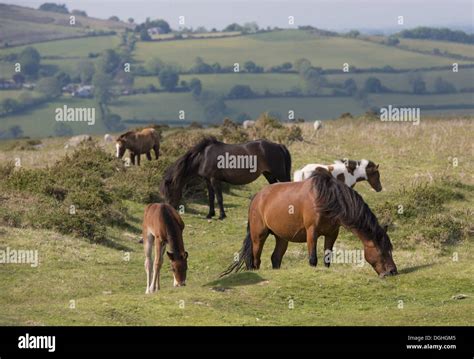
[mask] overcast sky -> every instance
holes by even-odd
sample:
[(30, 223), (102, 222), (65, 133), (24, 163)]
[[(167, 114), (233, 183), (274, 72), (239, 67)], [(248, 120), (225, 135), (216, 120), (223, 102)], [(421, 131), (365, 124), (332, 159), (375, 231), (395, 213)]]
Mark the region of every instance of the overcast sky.
[[(70, 10), (75, 9), (85, 10), (90, 17), (107, 18), (114, 14), (122, 19), (134, 18), (136, 22), (142, 22), (147, 17), (154, 18), (162, 18), (168, 21), (173, 28), (178, 28), (178, 16), (185, 16), (186, 26), (190, 27), (205, 26), (209, 28), (215, 27), (219, 29), (233, 22), (241, 23), (255, 21), (262, 27), (271, 26), (288, 27), (288, 16), (294, 16), (296, 25), (310, 25), (321, 28), (338, 30), (355, 29), (393, 29), (397, 30), (402, 27), (396, 24), (398, 16), (404, 16), (405, 28), (425, 25), (430, 26), (461, 28), (472, 31), (474, 15), (474, 0), (350, 0), (221, 0), (78, 0), (74, 1), (62, 0), (57, 3), (65, 3)], [(55, 2), (55, 0), (0, 0), (2, 2), (38, 8), (43, 2)]]

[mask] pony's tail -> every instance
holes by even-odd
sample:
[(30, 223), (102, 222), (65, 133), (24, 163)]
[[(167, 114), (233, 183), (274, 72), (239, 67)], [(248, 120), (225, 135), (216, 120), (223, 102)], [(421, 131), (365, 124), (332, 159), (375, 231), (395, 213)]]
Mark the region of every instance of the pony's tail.
[(285, 163), (285, 171), (286, 179), (283, 181), (287, 182), (291, 182), (291, 168), (292, 162), (291, 155), (289, 151), (285, 145), (280, 145), (284, 155)]
[(247, 270), (252, 269), (253, 267), (253, 262), (252, 243), (250, 233), (250, 227), (248, 222), (247, 227), (247, 234), (243, 242), (242, 248), (241, 248), (237, 259), (224, 271), (220, 274), (219, 278), (223, 277), (234, 272), (236, 273), (242, 270), (242, 268), (245, 264)]

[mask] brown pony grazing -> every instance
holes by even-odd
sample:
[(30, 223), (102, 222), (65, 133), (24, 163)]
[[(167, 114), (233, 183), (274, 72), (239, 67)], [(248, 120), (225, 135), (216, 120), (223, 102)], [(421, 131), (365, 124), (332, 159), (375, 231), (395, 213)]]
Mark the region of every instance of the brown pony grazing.
[(250, 184), (263, 174), (269, 183), (291, 181), (291, 156), (287, 148), (283, 145), (264, 140), (258, 140), (240, 144), (227, 144), (219, 141), (214, 137), (210, 136), (205, 138), (190, 149), (165, 171), (160, 187), (160, 192), (167, 203), (170, 203), (173, 207), (177, 207), (182, 196), (183, 187), (192, 176), (198, 176), (205, 179), (208, 188), (209, 210), (207, 218), (212, 218), (215, 214), (214, 200), (216, 196), (220, 211), (219, 219), (224, 219), (226, 216), (223, 203), (222, 182), (237, 185)]
[(248, 269), (258, 269), (261, 263), (260, 259), (264, 243), (269, 234), (273, 234), (277, 242), (271, 258), (273, 269), (280, 268), (282, 258), (288, 248), (288, 242), (307, 242), (309, 257), (309, 264), (313, 266), (317, 265), (316, 243), (319, 236), (325, 236), (325, 265), (329, 268), (332, 249), (341, 225), (347, 228), (360, 238), (364, 246), (365, 260), (369, 262), (380, 276), (397, 274), (397, 269), (392, 257), (392, 246), (386, 231), (379, 224), (377, 219), (368, 206), (357, 192), (340, 181), (336, 180), (328, 171), (319, 167), (310, 178), (302, 182), (282, 183), (268, 185), (255, 195), (251, 202), (248, 215), (247, 236), (244, 241), (238, 261), (234, 262), (221, 276), (240, 270), (245, 263)]
[[(167, 245), (170, 251), (167, 254), (171, 261), (175, 287), (184, 286), (186, 278), (188, 253), (185, 250), (182, 236), (182, 232), (184, 228), (184, 223), (176, 210), (172, 207), (166, 204), (160, 204), (156, 203), (147, 205), (144, 212), (143, 231), (143, 238), (145, 254), (145, 268), (147, 276), (147, 281), (146, 294), (152, 293), (160, 289), (160, 271), (163, 261), (163, 255)], [(151, 261), (153, 245), (155, 245), (155, 256), (153, 266)]]
[(135, 164), (135, 157), (137, 160), (137, 165), (140, 165), (140, 155), (145, 153), (150, 162), (152, 158), (150, 153), (153, 148), (157, 160), (159, 158), (160, 140), (160, 135), (154, 128), (147, 128), (140, 131), (129, 131), (119, 136), (116, 141), (117, 154), (116, 154), (117, 158), (122, 158), (127, 148), (130, 152), (130, 160), (132, 164)]

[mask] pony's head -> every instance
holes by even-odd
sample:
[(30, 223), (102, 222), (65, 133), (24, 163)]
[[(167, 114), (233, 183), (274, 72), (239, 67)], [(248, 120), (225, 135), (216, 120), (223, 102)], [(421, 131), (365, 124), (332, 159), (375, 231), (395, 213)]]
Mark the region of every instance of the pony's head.
[(382, 190), (382, 186), (380, 180), (379, 165), (371, 161), (369, 161), (366, 167), (366, 173), (367, 179), (372, 188), (377, 192), (379, 192)]
[(174, 281), (174, 286), (176, 287), (185, 286), (186, 277), (187, 269), (187, 264), (188, 252), (184, 251), (186, 252), (180, 253), (173, 253), (167, 252), (168, 257), (171, 261), (171, 268), (173, 273)]
[(321, 168), (317, 168), (312, 175), (316, 196), (316, 207), (318, 211), (326, 217), (332, 220), (334, 224), (339, 224), (344, 226), (354, 232), (363, 242), (364, 248), (365, 259), (381, 277), (397, 274), (397, 268), (392, 257), (392, 245), (385, 228), (380, 225), (376, 217), (360, 195), (354, 190), (343, 183), (333, 178), (328, 170)]
[(389, 237), (386, 231), (386, 227), (383, 228), (379, 226), (378, 227), (374, 234), (378, 237), (374, 240), (370, 239), (366, 236), (362, 235), (364, 247), (364, 255), (367, 262), (372, 265), (372, 266), (379, 276), (382, 277), (398, 274), (397, 268), (392, 256), (392, 245)]
[(121, 135), (117, 138), (116, 143), (116, 157), (120, 159), (122, 158), (127, 148), (128, 142), (129, 141), (128, 136), (131, 132), (127, 132), (127, 133)]

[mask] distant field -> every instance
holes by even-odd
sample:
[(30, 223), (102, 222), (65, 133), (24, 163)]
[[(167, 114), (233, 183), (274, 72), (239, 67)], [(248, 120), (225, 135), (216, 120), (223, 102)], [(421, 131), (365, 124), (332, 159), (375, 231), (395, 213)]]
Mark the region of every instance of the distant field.
[[(388, 47), (365, 41), (336, 37), (319, 37), (295, 30), (285, 30), (273, 34), (267, 33), (248, 36), (214, 39), (191, 40), (163, 42), (137, 42), (136, 56), (137, 60), (145, 61), (154, 56), (159, 58), (166, 62), (174, 63), (187, 68), (192, 66), (195, 58), (199, 56), (209, 63), (218, 62), (222, 65), (231, 65), (237, 62), (242, 64), (246, 61), (251, 60), (262, 66), (267, 67), (280, 64), (284, 62), (293, 62), (299, 58), (308, 58), (313, 65), (325, 68), (340, 68), (346, 62), (359, 68), (391, 66), (398, 68), (413, 68), (448, 65), (452, 62), (441, 57), (419, 54)], [(282, 36), (281, 40), (276, 41), (275, 36)]]
[[(119, 45), (120, 40), (118, 36), (112, 35), (110, 36), (101, 36), (62, 40), (45, 42), (27, 46), (33, 46), (39, 51), (41, 56), (82, 57), (87, 57), (89, 53), (97, 53), (108, 49), (112, 49)], [(0, 56), (11, 53), (20, 53), (26, 46), (18, 46), (20, 47), (9, 48), (0, 50)]]
[(326, 119), (339, 117), (339, 115), (345, 112), (350, 112), (356, 115), (365, 112), (363, 108), (353, 99), (348, 97), (342, 97), (336, 98), (276, 98), (245, 100), (236, 100), (226, 101), (227, 105), (233, 113), (237, 114), (242, 112), (246, 113), (255, 118), (263, 112), (269, 111), (280, 114), (283, 120), (288, 119), (288, 111), (293, 110), (296, 118), (303, 118), (307, 120)]
[[(23, 94), (27, 94), (32, 97), (36, 97), (40, 95), (36, 91), (32, 91), (24, 89), (19, 89), (17, 90), (0, 90), (0, 101), (1, 101), (7, 98), (17, 99), (21, 97)], [(0, 118), (0, 122), (2, 121)]]
[(474, 104), (474, 93), (456, 93), (458, 94), (422, 95), (386, 94), (370, 94), (369, 99), (370, 105), (375, 106), (388, 106), (390, 103), (392, 106), (411, 105), (447, 105), (470, 104)]
[[(184, 80), (188, 82), (193, 78), (197, 78), (201, 80), (203, 89), (221, 93), (227, 93), (234, 85), (248, 85), (255, 91), (262, 93), (268, 90), (274, 92), (281, 92), (288, 91), (297, 86), (304, 86), (298, 75), (294, 74), (284, 74), (270, 73), (260, 74), (236, 73), (234, 74), (206, 74), (184, 75), (180, 75), (180, 80)], [(160, 85), (157, 76), (140, 76), (135, 78), (134, 86), (137, 88), (143, 88), (150, 84), (160, 88)]]
[(443, 41), (422, 40), (414, 39), (408, 39), (400, 38), (400, 45), (408, 47), (412, 49), (426, 51), (431, 51), (436, 48), (442, 51), (446, 51), (453, 54), (456, 54), (474, 58), (474, 45)]
[(156, 94), (155, 93), (142, 95), (132, 96), (125, 96), (121, 97), (110, 106), (113, 112), (118, 113), (124, 119), (134, 120), (132, 119), (166, 122), (172, 121), (179, 123), (178, 115), (181, 110), (185, 111), (185, 117), (184, 124), (195, 121), (205, 122), (204, 113), (199, 103), (195, 101), (190, 93), (164, 93)]
[[(181, 75), (180, 79), (188, 81), (195, 77), (201, 80), (203, 88), (221, 93), (226, 93), (234, 86), (238, 84), (247, 85), (257, 92), (262, 93), (266, 90), (273, 92), (282, 92), (291, 90), (295, 87), (304, 88), (304, 83), (297, 74), (281, 74), (275, 73), (253, 74), (242, 73), (238, 74), (209, 74)], [(415, 76), (420, 76), (426, 83), (427, 91), (434, 91), (434, 83), (436, 78), (440, 77), (445, 80), (451, 82), (458, 90), (469, 87), (474, 87), (474, 68), (467, 69), (459, 69), (459, 72), (455, 73), (449, 70), (439, 71), (425, 71), (413, 73), (388, 74), (386, 73), (349, 73), (333, 75), (325, 75), (330, 82), (341, 83), (350, 78), (355, 80), (359, 88), (363, 88), (365, 82), (368, 77), (376, 77), (381, 80), (382, 84), (395, 91), (411, 91), (410, 79)], [(148, 84), (152, 83), (159, 88), (159, 83), (156, 77), (137, 77), (135, 81), (135, 87), (144, 87)]]
[(0, 4), (0, 47), (16, 45), (74, 37), (85, 36), (89, 32), (93, 30), (115, 31), (124, 29), (132, 26), (126, 23), (104, 20), (87, 17), (76, 16), (76, 23), (70, 26), (69, 14), (63, 14), (52, 12), (47, 12), (14, 5)]
[[(16, 115), (0, 118), (0, 131), (5, 130), (14, 125), (20, 125), (24, 132), (24, 136), (39, 137), (46, 137), (54, 134), (54, 126), (56, 125), (55, 116), (55, 109), (66, 105), (69, 107), (93, 107), (95, 103), (91, 100), (86, 100), (67, 97), (54, 102), (43, 105), (34, 110), (24, 112)], [(68, 122), (75, 134), (88, 133), (104, 133), (105, 129), (101, 121), (97, 120), (99, 116), (99, 112), (96, 108), (96, 123), (92, 126), (84, 122)]]
[(456, 73), (451, 70), (435, 71), (427, 71), (400, 73), (349, 73), (329, 75), (326, 76), (330, 82), (342, 83), (346, 80), (350, 78), (355, 80), (359, 88), (363, 88), (365, 80), (369, 77), (375, 77), (379, 79), (383, 85), (394, 91), (411, 91), (410, 79), (416, 76), (420, 76), (425, 82), (428, 91), (434, 91), (434, 82), (436, 78), (440, 77), (444, 80), (448, 81), (454, 85), (459, 90), (463, 88), (474, 87), (474, 68), (461, 69)]

